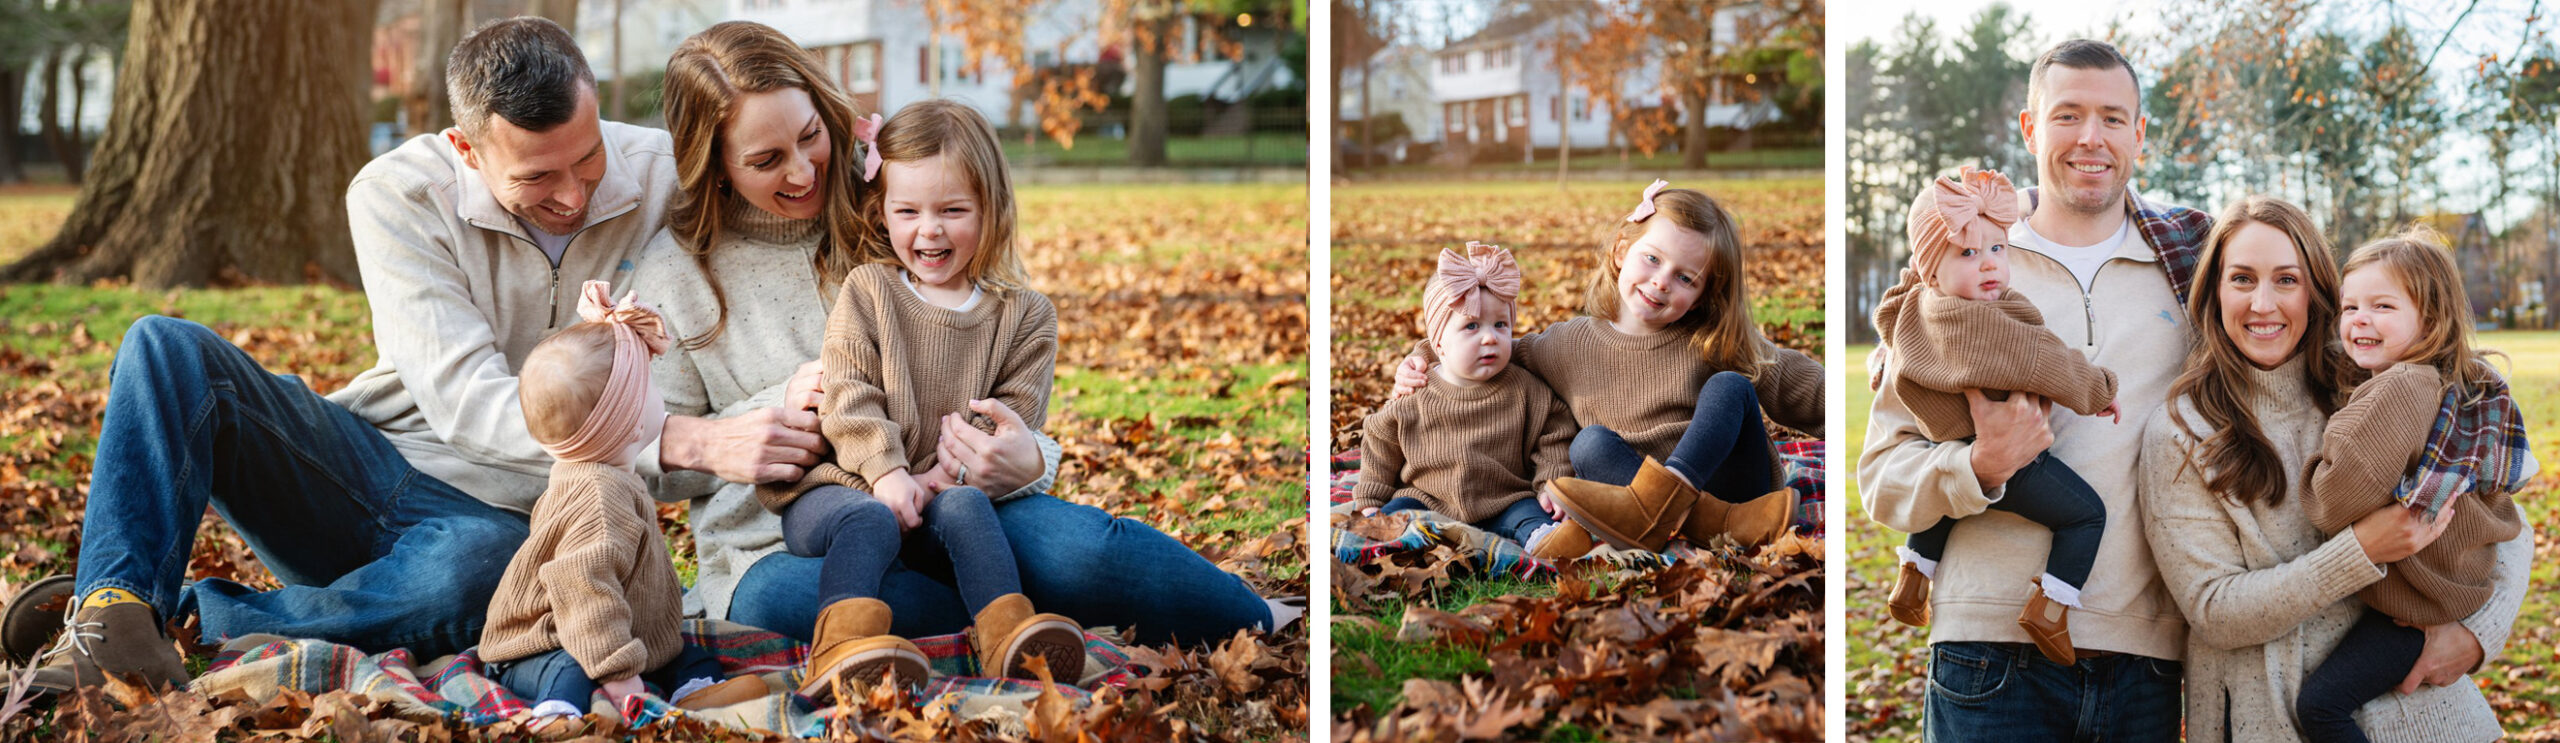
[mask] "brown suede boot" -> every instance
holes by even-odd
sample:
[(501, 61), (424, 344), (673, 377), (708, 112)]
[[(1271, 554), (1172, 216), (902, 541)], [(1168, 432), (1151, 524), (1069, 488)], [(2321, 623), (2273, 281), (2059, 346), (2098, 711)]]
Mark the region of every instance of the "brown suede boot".
[(1704, 545), (1717, 534), (1729, 535), (1739, 546), (1750, 547), (1767, 544), (1792, 527), (1795, 511), (1799, 502), (1798, 494), (1791, 488), (1781, 488), (1744, 503), (1728, 503), (1711, 495), (1703, 495), (1697, 499), (1681, 528), (1681, 536), (1693, 545)]
[(1035, 680), (1035, 675), (1024, 664), (1033, 656), (1045, 657), (1052, 680), (1063, 685), (1073, 685), (1082, 679), (1085, 662), (1084, 634), (1077, 623), (1060, 615), (1035, 613), (1030, 601), (1019, 592), (999, 596), (976, 614), (970, 633), (983, 675)]
[(1577, 522), (1569, 518), (1555, 524), (1536, 544), (1527, 545), (1527, 552), (1534, 557), (1558, 563), (1570, 561), (1589, 553), (1596, 546), (1588, 531)]
[(762, 677), (751, 675), (731, 678), (671, 701), (677, 707), (693, 710), (713, 709), (765, 697), (773, 691)]
[(182, 657), (159, 625), (153, 609), (146, 603), (132, 602), (77, 610), (64, 627), (61, 635), (47, 655), (47, 664), (35, 671), (29, 685), (40, 692), (59, 693), (102, 684), (108, 675), (122, 676), (150, 687), (183, 687), (190, 681)]
[(1888, 605), (1890, 615), (1896, 620), (1913, 627), (1926, 627), (1930, 621), (1930, 597), (1931, 581), (1914, 563), (1902, 562)]
[(891, 609), (877, 598), (848, 598), (829, 605), (819, 614), (803, 681), (798, 693), (822, 704), (832, 697), (835, 679), (841, 676), (848, 690), (867, 688), (888, 673), (894, 673), (896, 683), (910, 687), (921, 685), (929, 678), (927, 659), (912, 642), (889, 633)]
[(1659, 552), (1686, 519), (1694, 505), (1703, 498), (1700, 492), (1649, 456), (1628, 486), (1615, 486), (1571, 477), (1553, 480), (1554, 502), (1574, 520), (1582, 524), (1593, 535), (1615, 547)]
[(73, 596), (74, 580), (71, 575), (52, 575), (22, 586), (0, 612), (0, 659), (12, 665), (24, 666), (43, 653), (64, 627), (76, 601)]
[(2023, 610), (2018, 622), (2044, 656), (2056, 664), (2071, 665), (2076, 662), (2076, 653), (2068, 628), (2068, 606), (2047, 598), (2039, 583), (2037, 587)]

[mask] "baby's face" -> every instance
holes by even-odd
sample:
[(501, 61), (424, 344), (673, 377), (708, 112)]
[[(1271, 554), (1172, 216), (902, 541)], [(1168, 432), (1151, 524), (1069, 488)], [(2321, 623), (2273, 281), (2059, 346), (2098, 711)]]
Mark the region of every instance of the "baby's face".
[(1512, 352), (1512, 307), (1504, 303), (1487, 302), (1489, 317), (1472, 316), (1462, 311), (1453, 313), (1444, 323), (1435, 346), (1440, 372), (1451, 382), (1466, 385), (1485, 382), (1507, 368)]
[(619, 466), (628, 467), (633, 465), (641, 451), (660, 438), (666, 416), (663, 398), (652, 383), (645, 387), (643, 399), (640, 404), (640, 414), (630, 438), (622, 449), (616, 453), (610, 463)]
[(2007, 254), (2006, 245), (1995, 244), (1987, 248), (1959, 248), (1955, 254), (1943, 260), (1936, 269), (1931, 285), (1941, 293), (1971, 300), (1985, 301), (1997, 299), (2008, 286)]

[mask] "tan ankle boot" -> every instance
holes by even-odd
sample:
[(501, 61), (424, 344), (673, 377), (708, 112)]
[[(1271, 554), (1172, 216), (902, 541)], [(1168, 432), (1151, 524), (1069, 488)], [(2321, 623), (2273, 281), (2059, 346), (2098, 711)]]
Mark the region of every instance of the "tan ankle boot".
[(822, 704), (833, 696), (833, 680), (841, 676), (848, 690), (867, 688), (888, 673), (894, 673), (897, 684), (912, 687), (923, 684), (930, 676), (926, 658), (912, 642), (889, 633), (892, 610), (877, 598), (851, 598), (834, 602), (821, 611), (817, 621), (806, 673), (798, 693)]
[(1577, 522), (1569, 518), (1555, 524), (1536, 544), (1527, 545), (1527, 552), (1534, 557), (1558, 563), (1574, 560), (1591, 552), (1595, 544), (1588, 531)]
[(1728, 535), (1739, 545), (1749, 547), (1767, 544), (1792, 527), (1795, 511), (1799, 503), (1798, 494), (1791, 488), (1782, 488), (1744, 503), (1728, 503), (1711, 495), (1703, 495), (1697, 500), (1681, 528), (1681, 536), (1693, 545), (1703, 545), (1719, 534)]
[(1030, 601), (1022, 593), (1000, 595), (976, 615), (970, 632), (983, 675), (1025, 679), (1037, 678), (1025, 665), (1030, 657), (1045, 657), (1053, 682), (1072, 686), (1082, 679), (1085, 660), (1084, 636), (1081, 627), (1072, 620), (1053, 614), (1035, 613)]
[(2068, 628), (2068, 606), (2051, 600), (2037, 583), (2037, 587), (2023, 610), (2018, 622), (2044, 656), (2056, 664), (2071, 665), (2076, 662), (2076, 653)]
[(1700, 492), (1649, 456), (1629, 485), (1617, 486), (1573, 478), (1560, 478), (1551, 483), (1555, 491), (1554, 502), (1574, 520), (1581, 523), (1591, 534), (1617, 548), (1659, 551), (1684, 522), (1696, 502), (1702, 499)]
[(1920, 571), (1917, 565), (1909, 562), (1902, 562), (1888, 605), (1890, 615), (1896, 620), (1914, 627), (1926, 627), (1931, 619), (1929, 602), (1931, 585), (1930, 579)]

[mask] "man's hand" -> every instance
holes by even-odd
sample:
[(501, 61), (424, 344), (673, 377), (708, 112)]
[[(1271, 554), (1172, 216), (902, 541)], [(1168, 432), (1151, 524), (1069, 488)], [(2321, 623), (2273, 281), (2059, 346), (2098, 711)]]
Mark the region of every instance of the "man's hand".
[(2053, 438), (2048, 422), (2050, 404), (2044, 397), (2022, 392), (2012, 392), (2006, 401), (1990, 401), (1979, 389), (1968, 389), (1963, 391), (1978, 435), (1970, 450), (1971, 465), (1981, 489), (1987, 492), (2002, 485), (2016, 472), (2052, 446)]
[(944, 416), (937, 451), (937, 471), (946, 471), (953, 485), (977, 487), (992, 497), (1005, 495), (1039, 479), (1045, 469), (1035, 433), (1013, 409), (991, 398), (969, 401), (969, 410), (985, 415), (995, 422), (995, 433), (989, 434), (970, 424), (965, 414), (955, 413)]
[(706, 472), (731, 482), (755, 484), (797, 482), (825, 451), (825, 440), (817, 434), (817, 415), (804, 409), (769, 408), (721, 419), (707, 419), (688, 416), (668, 416), (662, 435), (660, 457), (663, 468)]
[(2396, 689), (2401, 694), (2415, 693), (2421, 686), (2445, 686), (2456, 682), (2463, 676), (2479, 666), (2483, 658), (2483, 650), (2476, 635), (2465, 625), (2456, 622), (2422, 627), (2425, 637), (2422, 653), (2410, 673)]

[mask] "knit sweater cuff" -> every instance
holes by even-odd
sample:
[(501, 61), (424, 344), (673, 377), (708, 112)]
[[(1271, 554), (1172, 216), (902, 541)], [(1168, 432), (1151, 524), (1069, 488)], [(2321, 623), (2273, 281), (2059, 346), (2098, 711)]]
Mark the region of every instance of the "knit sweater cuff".
[[(859, 473), (876, 493), (880, 481), (893, 471), (908, 468), (910, 464), (900, 452), (884, 450), (853, 464), (851, 471)], [(916, 474), (911, 471), (910, 475)]]
[(2385, 568), (2370, 561), (2352, 528), (2345, 529), (2299, 560), (2313, 568), (2313, 574), (2326, 601), (2350, 595), (2380, 580), (2386, 573)]
[(633, 638), (625, 641), (602, 658), (594, 659), (577, 658), (581, 669), (591, 679), (599, 682), (637, 675), (650, 669), (645, 667), (649, 651), (639, 639)]

